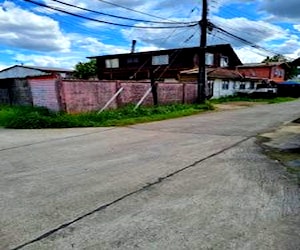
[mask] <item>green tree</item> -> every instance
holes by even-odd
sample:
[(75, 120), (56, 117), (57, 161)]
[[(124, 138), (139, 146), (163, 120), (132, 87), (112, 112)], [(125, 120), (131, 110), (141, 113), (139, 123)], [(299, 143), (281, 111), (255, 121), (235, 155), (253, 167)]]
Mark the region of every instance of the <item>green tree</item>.
[(284, 56), (280, 54), (277, 54), (272, 57), (268, 57), (263, 60), (262, 63), (273, 62), (286, 62), (288, 61)]
[(89, 61), (84, 63), (83, 62), (79, 62), (79, 63), (75, 65), (75, 74), (74, 72), (75, 77), (82, 79), (87, 79), (98, 76), (97, 75), (97, 69), (96, 60), (93, 59)]

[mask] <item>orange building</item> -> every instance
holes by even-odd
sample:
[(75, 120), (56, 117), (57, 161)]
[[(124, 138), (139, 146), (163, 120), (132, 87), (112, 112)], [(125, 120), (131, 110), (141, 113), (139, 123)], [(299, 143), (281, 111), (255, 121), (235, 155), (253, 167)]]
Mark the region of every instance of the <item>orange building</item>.
[(255, 63), (245, 64), (237, 67), (238, 70), (244, 77), (249, 78), (258, 78), (266, 80), (268, 82), (272, 82), (279, 83), (284, 81), (285, 77), (286, 63), (280, 62), (271, 62), (267, 63)]

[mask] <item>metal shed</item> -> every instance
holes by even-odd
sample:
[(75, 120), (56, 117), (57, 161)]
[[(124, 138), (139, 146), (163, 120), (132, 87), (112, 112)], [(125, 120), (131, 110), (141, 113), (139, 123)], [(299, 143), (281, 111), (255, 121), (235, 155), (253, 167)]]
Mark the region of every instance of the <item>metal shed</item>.
[(27, 80), (28, 77), (46, 76), (57, 75), (61, 76), (63, 78), (68, 78), (72, 76), (73, 70), (67, 69), (58, 68), (40, 67), (34, 66), (14, 65), (14, 66), (4, 69), (0, 71), (0, 104), (8, 104), (29, 105), (33, 105), (31, 90)]

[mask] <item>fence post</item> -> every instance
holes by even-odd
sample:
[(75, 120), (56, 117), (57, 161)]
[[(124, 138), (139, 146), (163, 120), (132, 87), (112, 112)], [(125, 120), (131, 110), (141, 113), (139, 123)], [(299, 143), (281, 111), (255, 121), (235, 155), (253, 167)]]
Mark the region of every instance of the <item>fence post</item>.
[(99, 114), (109, 106), (112, 102), (113, 101), (115, 100), (118, 95), (122, 92), (124, 88), (123, 87), (119, 89), (111, 98), (105, 105), (104, 107), (97, 112), (97, 114)]
[(152, 85), (145, 93), (138, 103), (136, 105), (134, 109), (135, 110), (139, 107), (148, 95), (152, 90)]

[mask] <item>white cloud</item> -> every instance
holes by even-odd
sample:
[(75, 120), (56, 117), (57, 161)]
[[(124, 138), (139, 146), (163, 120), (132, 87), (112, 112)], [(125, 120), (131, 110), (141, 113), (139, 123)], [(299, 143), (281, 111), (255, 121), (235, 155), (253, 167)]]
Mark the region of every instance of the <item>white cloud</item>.
[[(221, 27), (225, 30), (239, 37), (251, 42), (255, 44), (268, 41), (279, 39), (288, 35), (286, 31), (280, 27), (263, 21), (253, 21), (242, 17), (236, 18), (227, 19), (215, 16), (212, 20), (217, 26)], [(235, 42), (236, 46), (237, 44), (236, 40)]]
[(274, 46), (275, 45), (271, 46), (271, 50), (273, 46), (274, 48), (275, 46), (276, 51), (279, 51), (280, 54), (282, 54), (290, 59), (294, 59), (299, 57), (300, 47), (300, 42), (299, 37), (295, 36), (291, 36), (291, 38), (283, 42), (282, 44)]
[(68, 56), (50, 56), (34, 54), (16, 54), (14, 58), (19, 64), (30, 65), (45, 67), (58, 67), (71, 69), (79, 62), (78, 57)]
[[(83, 20), (61, 13), (55, 12), (27, 3), (31, 10), (17, 6), (16, 1), (6, 0), (0, 6), (0, 41), (3, 46), (2, 54), (13, 61), (20, 61), (26, 64), (72, 68), (78, 61), (85, 61), (87, 56), (124, 53), (130, 52), (131, 43), (133, 39), (137, 40), (136, 51), (144, 51), (191, 46), (198, 46), (200, 33), (198, 27), (172, 30), (121, 28)], [(295, 56), (299, 51), (299, 39), (290, 35), (289, 31), (265, 21), (252, 21), (245, 18), (223, 18), (215, 16), (222, 7), (234, 3), (239, 3), (243, 6), (255, 3), (259, 5), (264, 15), (285, 18), (296, 18), (289, 14), (285, 15), (273, 9), (270, 2), (275, 2), (286, 11), (297, 5), (283, 4), (287, 2), (298, 5), (299, 0), (276, 0), (272, 1), (258, 0), (219, 0), (209, 1), (210, 9), (210, 20), (231, 33), (267, 48), (273, 49), (281, 53)], [(178, 22), (196, 20), (200, 19), (202, 1), (188, 0), (184, 1), (180, 0), (143, 1), (139, 0), (109, 0), (109, 2), (135, 9), (152, 15), (161, 16)], [(214, 31), (209, 38), (209, 44), (231, 43), (243, 62), (255, 62), (262, 61), (268, 54), (244, 45), (237, 41)], [(139, 14), (96, 0), (61, 0), (78, 6), (111, 14), (142, 19), (162, 21), (156, 18)], [(146, 23), (137, 23), (89, 13), (90, 17), (124, 24), (147, 25)], [(64, 6), (51, 0), (41, 0), (40, 2), (66, 9), (73, 12), (88, 15), (84, 11)], [(293, 33), (300, 31), (300, 25), (295, 23)]]
[(0, 67), (0, 71), (9, 67), (13, 65), (3, 64), (1, 62)]
[(73, 46), (75, 47), (77, 51), (81, 51), (81, 55), (83, 53), (87, 56), (91, 56), (109, 54), (126, 53), (130, 52), (128, 48), (124, 48), (121, 46), (112, 45), (103, 43), (103, 42), (96, 38), (82, 35), (78, 34), (69, 34), (68, 36), (72, 42)]
[(235, 49), (235, 51), (238, 56), (242, 62), (243, 63), (255, 63), (263, 61), (266, 57), (265, 55), (262, 55), (258, 52), (257, 52), (251, 48), (243, 47), (245, 48), (241, 48)]
[(300, 31), (300, 25), (293, 25), (293, 28), (296, 30)]
[(0, 7), (0, 35), (1, 43), (8, 46), (39, 51), (68, 51), (71, 44), (67, 37), (60, 31), (58, 22), (57, 22), (50, 18), (45, 16), (40, 16), (16, 6), (13, 2), (5, 1)]
[(300, 20), (299, 12), (300, 6), (300, 1), (298, 0), (273, 0), (271, 1), (262, 1), (261, 4), (261, 10), (263, 10), (277, 17), (286, 18), (292, 20)]

